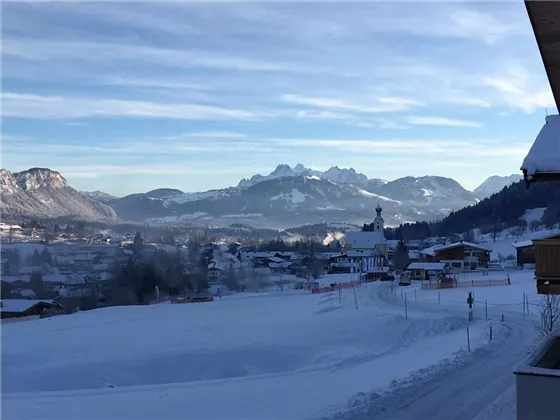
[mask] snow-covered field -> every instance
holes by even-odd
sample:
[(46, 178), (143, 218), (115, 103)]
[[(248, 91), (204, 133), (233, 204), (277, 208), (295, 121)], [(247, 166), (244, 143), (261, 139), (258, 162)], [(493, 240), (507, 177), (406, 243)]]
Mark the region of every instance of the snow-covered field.
[[(529, 293), (529, 301), (538, 302), (531, 271), (511, 271), (512, 286), (476, 287), (475, 321), (467, 322), (466, 288), (436, 291), (421, 290), (417, 284), (407, 288), (393, 287), (389, 282), (377, 282), (338, 292), (314, 295), (301, 291), (235, 294), (210, 303), (188, 304), (162, 304), (138, 307), (114, 307), (32, 321), (2, 325), (2, 418), (11, 419), (126, 419), (184, 418), (203, 419), (331, 419), (425, 418), (436, 419), (473, 418), (513, 419), (512, 403), (513, 367), (532, 347), (534, 336), (531, 318), (521, 313), (522, 292)], [(484, 299), (492, 307), (487, 321), (484, 310)], [(471, 352), (467, 351), (467, 325), (470, 333)], [(489, 342), (489, 326), (493, 326), (494, 340)], [(407, 296), (407, 314), (403, 302)]]

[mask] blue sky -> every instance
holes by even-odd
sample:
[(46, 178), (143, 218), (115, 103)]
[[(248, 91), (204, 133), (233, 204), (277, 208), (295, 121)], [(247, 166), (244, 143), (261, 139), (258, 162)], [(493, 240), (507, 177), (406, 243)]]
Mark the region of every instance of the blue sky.
[(370, 177), (393, 179), (403, 176), (439, 175), (452, 177), (471, 190), (489, 175), (519, 173), (520, 164), (544, 121), (545, 109), (555, 113), (554, 104), (523, 1), (487, 3), (429, 2), (297, 3), (293, 2), (139, 3), (2, 3), (2, 166), (14, 172), (36, 166), (59, 170), (74, 187), (83, 190), (100, 190), (120, 195), (168, 186), (191, 192), (236, 185), (241, 178), (272, 171), (278, 163), (301, 164), (321, 171), (331, 166), (352, 167)]

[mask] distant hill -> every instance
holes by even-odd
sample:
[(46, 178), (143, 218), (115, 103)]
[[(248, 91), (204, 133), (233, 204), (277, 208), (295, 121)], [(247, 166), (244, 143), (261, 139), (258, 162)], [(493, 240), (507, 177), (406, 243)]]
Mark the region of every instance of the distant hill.
[(472, 191), (479, 199), (482, 199), (491, 196), (491, 195), (500, 191), (505, 187), (510, 185), (521, 180), (522, 176), (519, 174), (514, 174), (507, 176), (499, 176), (495, 175), (488, 178), (481, 184)]
[(528, 189), (524, 181), (519, 181), (484, 199), (477, 204), (453, 211), (446, 217), (439, 221), (430, 223), (422, 222), (401, 225), (395, 232), (396, 237), (402, 234), (406, 239), (423, 238), (430, 236), (448, 236), (454, 234), (460, 234), (475, 228), (479, 228), (484, 231), (498, 231), (506, 227), (515, 226), (526, 226), (524, 216), (529, 209), (546, 208), (541, 219), (543, 224), (549, 227), (556, 223), (560, 222), (560, 183), (533, 183)]

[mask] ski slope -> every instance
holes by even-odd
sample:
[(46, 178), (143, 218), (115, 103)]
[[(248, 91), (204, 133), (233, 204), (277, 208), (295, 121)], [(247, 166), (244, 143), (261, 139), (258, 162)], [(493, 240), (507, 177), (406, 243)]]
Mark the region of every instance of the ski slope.
[[(392, 287), (390, 283), (379, 282), (352, 289), (317, 295), (296, 291), (232, 295), (211, 303), (108, 308), (34, 321), (2, 325), (2, 418), (11, 419), (108, 419), (194, 418), (199, 419), (317, 419), (384, 418), (483, 419), (487, 412), (491, 419), (508, 412), (511, 402), (508, 392), (513, 384), (512, 368), (532, 346), (534, 338), (531, 319), (520, 312), (521, 306), (504, 306), (492, 311), (488, 321), (477, 305), (474, 322), (466, 321), (466, 289), (445, 290), (437, 298), (437, 291)], [(477, 299), (484, 299), (484, 293), (504, 295), (502, 302), (521, 302), (523, 289), (529, 292), (535, 288), (530, 272), (516, 272), (511, 286), (476, 289)], [(466, 326), (470, 331), (471, 353), (467, 351)], [(401, 290), (408, 297), (406, 315)], [(488, 335), (490, 325), (495, 333), (491, 343)]]

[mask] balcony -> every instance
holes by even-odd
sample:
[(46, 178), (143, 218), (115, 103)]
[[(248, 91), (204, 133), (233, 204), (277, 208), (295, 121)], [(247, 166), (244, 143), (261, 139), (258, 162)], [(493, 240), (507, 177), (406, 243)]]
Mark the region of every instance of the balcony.
[(526, 359), (514, 369), (516, 381), (517, 419), (553, 420), (558, 418), (558, 405), (557, 401), (560, 394), (560, 336), (558, 331), (552, 331)]

